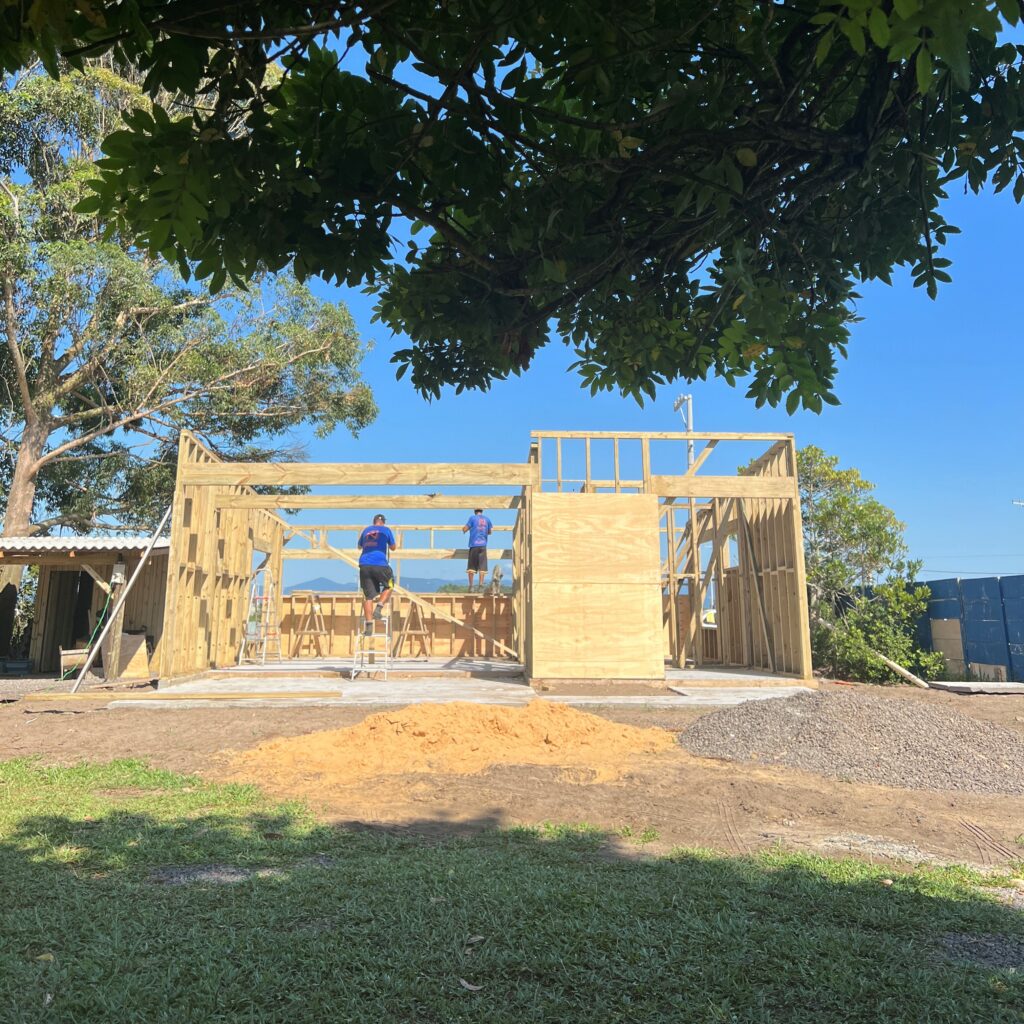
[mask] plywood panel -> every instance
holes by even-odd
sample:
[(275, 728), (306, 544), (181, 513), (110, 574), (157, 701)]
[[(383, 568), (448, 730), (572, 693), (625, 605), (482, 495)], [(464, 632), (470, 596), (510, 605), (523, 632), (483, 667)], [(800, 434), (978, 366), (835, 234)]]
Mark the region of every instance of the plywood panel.
[(530, 511), (530, 630), (531, 644), (530, 675), (535, 678), (645, 679), (664, 678), (664, 661), (659, 516), (655, 495), (567, 494), (533, 494)]
[(660, 579), (659, 524), (657, 499), (654, 495), (549, 493), (533, 495), (531, 564), (534, 583), (561, 582), (620, 584), (628, 583), (657, 583)]
[(605, 586), (586, 583), (534, 583), (534, 605), (545, 612), (533, 616), (533, 665), (531, 674), (534, 678), (649, 679), (664, 678), (664, 652), (662, 642), (662, 593), (656, 584), (619, 584), (611, 594)]

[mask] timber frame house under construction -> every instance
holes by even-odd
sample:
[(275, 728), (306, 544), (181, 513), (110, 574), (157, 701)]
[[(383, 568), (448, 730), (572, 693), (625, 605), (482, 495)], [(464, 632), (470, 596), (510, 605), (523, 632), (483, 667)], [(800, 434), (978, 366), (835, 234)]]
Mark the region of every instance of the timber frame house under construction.
[[(180, 441), (157, 672), (163, 679), (191, 675), (236, 664), (249, 612), (249, 592), (256, 567), (263, 565), (278, 582), (287, 559), (335, 559), (355, 567), (354, 535), (376, 510), (386, 513), (401, 542), (395, 561), (465, 558), (466, 549), (435, 547), (435, 536), (462, 528), (448, 523), (392, 524), (392, 510), (467, 513), (478, 506), (510, 521), (496, 525), (491, 559), (512, 559), (511, 595), (415, 594), (396, 586), (396, 617), (419, 613), (417, 641), (426, 649), (518, 660), (528, 679), (664, 680), (666, 665), (753, 669), (809, 681), (812, 669), (794, 440), (790, 434), (537, 431), (522, 463), (225, 463), (186, 431)], [(346, 654), (361, 617), (359, 594), (326, 595), (325, 640), (333, 654)], [(285, 656), (308, 656), (298, 624), (303, 594), (281, 598), (282, 644)], [(290, 510), (360, 510), (361, 523), (310, 525), (289, 521)], [(287, 496), (271, 489), (297, 485), (330, 488), (332, 492)], [(734, 467), (725, 475), (709, 475), (706, 464), (715, 458)], [(481, 489), (475, 494), (454, 493), (467, 486)], [(361, 493), (369, 487), (402, 492)], [(761, 454), (743, 457), (756, 444)]]

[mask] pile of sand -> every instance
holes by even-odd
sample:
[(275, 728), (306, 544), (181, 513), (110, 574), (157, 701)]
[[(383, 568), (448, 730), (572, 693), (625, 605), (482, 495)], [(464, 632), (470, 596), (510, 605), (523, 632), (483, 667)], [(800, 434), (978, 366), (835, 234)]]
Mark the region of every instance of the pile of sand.
[(232, 764), (239, 777), (278, 785), (303, 780), (328, 785), (344, 785), (371, 777), (412, 773), (475, 774), (495, 765), (540, 765), (592, 770), (594, 782), (617, 778), (627, 769), (630, 756), (668, 751), (676, 746), (676, 736), (663, 729), (626, 726), (557, 703), (534, 700), (523, 708), (464, 703), (420, 704), (376, 714), (351, 727), (266, 742), (235, 757)]

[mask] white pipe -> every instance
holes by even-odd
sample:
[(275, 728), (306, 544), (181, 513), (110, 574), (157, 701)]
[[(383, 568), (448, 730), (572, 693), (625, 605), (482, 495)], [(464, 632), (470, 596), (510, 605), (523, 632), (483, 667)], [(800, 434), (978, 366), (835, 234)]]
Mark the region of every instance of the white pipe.
[(76, 693), (100, 650), (103, 641), (112, 627), (118, 612), (123, 605), (136, 580), (139, 576), (170, 516), (173, 506), (169, 506), (166, 511), (160, 523), (151, 537), (148, 544), (138, 564), (121, 592), (115, 605), (108, 615), (104, 627), (89, 654), (70, 692)]

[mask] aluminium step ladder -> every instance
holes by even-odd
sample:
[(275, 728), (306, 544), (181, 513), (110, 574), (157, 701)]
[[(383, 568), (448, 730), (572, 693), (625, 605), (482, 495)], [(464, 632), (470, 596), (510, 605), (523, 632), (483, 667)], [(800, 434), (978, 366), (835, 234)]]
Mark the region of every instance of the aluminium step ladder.
[(266, 664), (269, 656), (279, 663), (283, 661), (281, 646), (280, 619), (277, 610), (277, 595), (273, 575), (268, 568), (259, 568), (253, 575), (249, 591), (249, 604), (238, 657), (238, 664), (252, 663)]
[(360, 620), (353, 646), (353, 659), (350, 678), (354, 680), (359, 673), (368, 674), (381, 673), (386, 682), (391, 660), (391, 637), (390, 616), (379, 620), (372, 620), (373, 631), (367, 635), (364, 630), (364, 623)]

